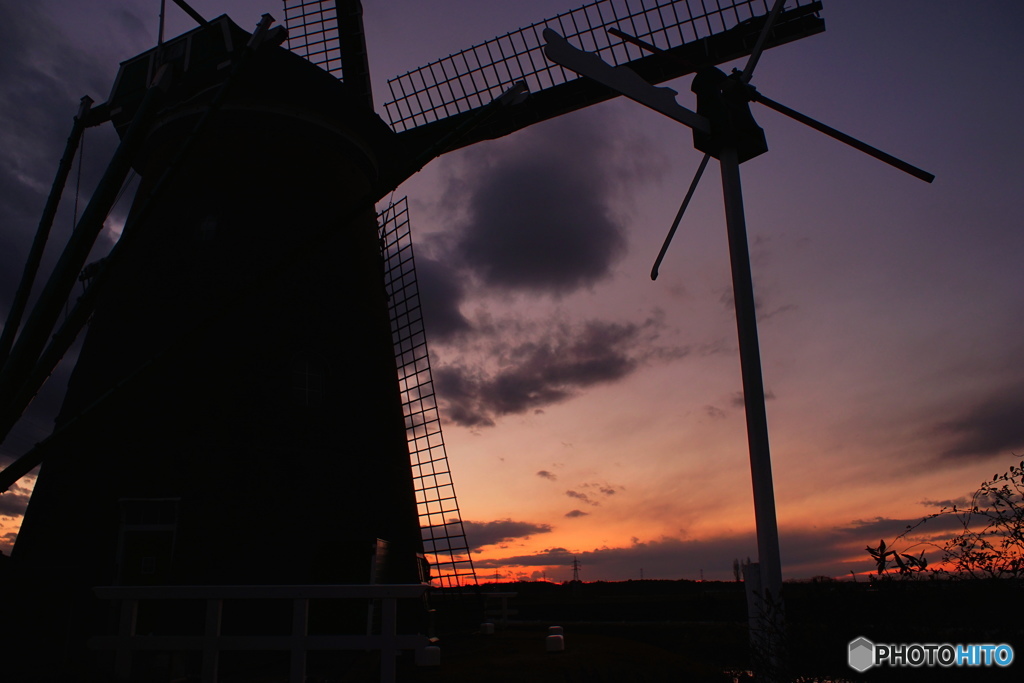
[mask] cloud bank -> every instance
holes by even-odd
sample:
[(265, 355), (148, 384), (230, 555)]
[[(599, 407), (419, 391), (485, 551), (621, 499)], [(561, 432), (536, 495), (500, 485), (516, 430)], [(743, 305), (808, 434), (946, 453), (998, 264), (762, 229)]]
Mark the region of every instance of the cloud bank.
[(657, 310), (640, 320), (574, 319), (562, 311), (544, 318), (533, 315), (528, 323), (505, 305), (515, 300), (556, 301), (614, 278), (614, 267), (628, 251), (624, 206), (634, 184), (660, 175), (665, 165), (659, 151), (638, 134), (618, 129), (606, 119), (593, 113), (565, 117), (519, 132), (516, 136), (470, 148), (448, 163), (448, 175), (439, 210), (453, 221), (445, 232), (429, 235), (418, 252), (417, 267), (425, 321), (432, 342), (443, 351), (433, 373), (445, 418), (465, 427), (490, 427), (504, 416), (530, 413), (570, 399), (591, 386), (621, 381), (652, 360), (684, 356), (686, 351), (657, 346), (656, 340), (663, 324)]
[(1024, 452), (1024, 382), (1020, 382), (995, 391), (963, 409), (958, 414), (943, 421), (934, 428), (936, 433), (949, 439), (950, 444), (942, 454), (948, 458), (983, 458)]
[(444, 405), (444, 416), (457, 424), (470, 427), (493, 426), (500, 417), (534, 411), (567, 400), (589, 387), (621, 380), (649, 362), (682, 357), (689, 352), (685, 349), (662, 346), (658, 339), (664, 325), (657, 314), (639, 323), (621, 323), (590, 319), (577, 323), (552, 320), (527, 325), (508, 320), (478, 326), (473, 361), (464, 356), (440, 366), (434, 373), (436, 387)]
[[(752, 531), (736, 534), (723, 534), (714, 538), (690, 539), (665, 536), (649, 540), (633, 539), (627, 546), (573, 550), (563, 547), (551, 547), (533, 553), (474, 560), (475, 567), (482, 570), (506, 568), (522, 578), (540, 578), (542, 573), (556, 580), (566, 580), (571, 577), (571, 567), (574, 560), (582, 562), (581, 578), (585, 580), (624, 580), (639, 577), (639, 570), (643, 567), (645, 577), (653, 579), (697, 579), (702, 575), (707, 579), (732, 580), (732, 561), (758, 557), (756, 538)], [(829, 528), (779, 529), (784, 576), (803, 578), (821, 575), (836, 577), (847, 577), (851, 570), (860, 573), (873, 571), (874, 566), (864, 546), (877, 545), (879, 538), (890, 542), (921, 519), (878, 518), (852, 521), (845, 525)], [(939, 543), (959, 528), (957, 518), (951, 516), (932, 519), (915, 531), (914, 539)], [(934, 546), (922, 546), (912, 550), (915, 554), (924, 549), (933, 561), (939, 558)]]
[(526, 539), (536, 534), (548, 533), (552, 532), (552, 526), (547, 524), (537, 524), (515, 520), (507, 519), (484, 522), (463, 520), (463, 526), (467, 539), (476, 551), (485, 546), (503, 544), (519, 539)]

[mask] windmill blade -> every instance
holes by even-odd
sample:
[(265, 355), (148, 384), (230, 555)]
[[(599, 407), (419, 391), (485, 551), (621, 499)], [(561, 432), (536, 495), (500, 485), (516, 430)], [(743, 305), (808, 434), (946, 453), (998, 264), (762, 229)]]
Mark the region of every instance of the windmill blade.
[(363, 12), (360, 0), (283, 0), (285, 25), (289, 29), (287, 48), (342, 80), (353, 94), (373, 108), (372, 91), (362, 18)]
[(602, 84), (631, 99), (692, 128), (708, 134), (710, 129), (707, 119), (678, 104), (675, 99), (678, 92), (670, 88), (653, 86), (626, 66), (612, 67), (595, 54), (574, 48), (553, 29), (545, 28), (543, 32), (546, 43), (544, 54), (553, 62)]
[[(700, 0), (600, 0), (498, 37), (388, 80), (391, 100), (384, 104), (386, 116), (402, 143), (419, 148), (458, 125), (474, 110), (489, 102), (515, 82), (526, 82), (532, 95), (513, 115), (493, 120), (462, 139), (459, 147), (503, 136), (535, 123), (611, 99), (618, 93), (545, 60), (542, 30), (550, 27), (575, 45), (616, 67), (626, 65), (649, 84), (657, 84), (695, 72), (698, 67), (719, 64), (748, 55), (761, 27), (752, 9), (764, 0), (718, 0), (713, 6)], [(823, 4), (815, 0), (791, 0), (792, 8), (781, 12), (764, 48), (776, 46), (824, 31), (824, 23), (817, 15)], [(608, 32), (614, 27), (662, 50), (653, 55), (635, 42), (625, 41)]]
[(711, 155), (706, 153), (703, 158), (685, 196), (653, 266), (651, 273), (651, 279), (656, 280), (659, 274), (659, 269), (671, 242), (692, 197), (708, 163)]
[(930, 183), (935, 179), (934, 175), (897, 158), (868, 144), (770, 99), (757, 92), (752, 90), (750, 99), (804, 124), (898, 169), (924, 181)]
[(19, 419), (27, 404), (21, 405), (17, 402), (23, 384), (30, 376), (51, 335), (79, 275), (102, 230), (105, 219), (116, 202), (120, 190), (131, 169), (132, 159), (142, 146), (170, 82), (170, 69), (164, 65), (159, 71), (145, 91), (136, 113), (66, 244), (12, 348), (0, 375), (0, 443), (5, 439), (14, 423)]
[(288, 30), (287, 46), (289, 50), (303, 57), (339, 78), (343, 76), (341, 50), (338, 34), (338, 20), (335, 0), (284, 0), (284, 23)]
[(748, 83), (751, 79), (757, 64), (764, 49), (766, 41), (786, 0), (776, 0), (776, 1), (758, 37), (757, 42), (750, 55), (740, 78), (743, 83)]
[(0, 338), (0, 372), (4, 368), (11, 349), (31, 292), (40, 265), (62, 194), (86, 126), (86, 118), (94, 101), (86, 95), (81, 100), (80, 108), (76, 116), (53, 182), (26, 261), (21, 279), (9, 308), (8, 314)]
[(205, 27), (210, 23), (184, 0), (172, 0), (177, 5), (201, 26)]
[(425, 555), (431, 565), (431, 580), (449, 588), (476, 583), (476, 577), (445, 449), (439, 412), (432, 376), (420, 294), (416, 273), (407, 201), (404, 197), (378, 214), (379, 238), (385, 273), (385, 287), (388, 294), (388, 307), (415, 494)]

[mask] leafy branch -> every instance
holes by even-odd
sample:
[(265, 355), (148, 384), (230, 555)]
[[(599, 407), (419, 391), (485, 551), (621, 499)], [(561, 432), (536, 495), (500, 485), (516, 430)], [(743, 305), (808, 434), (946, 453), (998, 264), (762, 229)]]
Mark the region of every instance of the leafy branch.
[(866, 550), (871, 556), (875, 562), (878, 575), (888, 574), (890, 560), (894, 563), (900, 575), (907, 575), (926, 570), (928, 563), (923, 550), (919, 556), (899, 552), (887, 548), (884, 540), (880, 540), (880, 545), (876, 548), (867, 545)]
[[(906, 578), (928, 572), (934, 575), (943, 574), (953, 578), (1024, 578), (1024, 459), (1019, 464), (1010, 466), (1007, 472), (995, 475), (978, 487), (967, 507), (961, 508), (956, 505), (944, 506), (937, 512), (928, 515), (895, 538), (894, 543), (906, 539), (921, 526), (934, 519), (954, 517), (957, 521), (957, 532), (940, 546), (934, 543), (917, 543), (901, 551), (894, 550), (881, 539), (878, 547), (866, 547), (879, 575), (888, 575), (891, 570)], [(905, 552), (922, 545), (930, 545), (940, 550), (940, 560), (937, 567), (930, 567), (923, 551), (917, 556)]]

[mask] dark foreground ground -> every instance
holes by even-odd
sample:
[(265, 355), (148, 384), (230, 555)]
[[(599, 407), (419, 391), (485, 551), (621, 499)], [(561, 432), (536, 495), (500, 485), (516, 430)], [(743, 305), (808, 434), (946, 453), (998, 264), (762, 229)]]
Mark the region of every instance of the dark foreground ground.
[[(403, 653), (398, 660), (398, 681), (410, 683), (651, 683), (683, 681), (690, 683), (731, 683), (750, 680), (751, 660), (743, 583), (666, 581), (554, 585), (545, 583), (484, 585), (481, 592), (514, 592), (504, 626), (496, 613), (499, 600), (479, 601), (471, 593), (447, 602), (434, 598), (441, 662), (437, 667), (416, 667), (411, 653)], [(834, 582), (787, 584), (784, 590), (790, 673), (783, 680), (805, 683), (995, 681), (1024, 681), (1024, 586), (1010, 582), (923, 581), (866, 583)], [(872, 668), (860, 675), (848, 666), (847, 644), (861, 636), (875, 643), (1010, 644), (1017, 659), (1008, 668)], [(307, 683), (362, 683), (379, 680), (379, 654), (359, 653), (310, 653)], [(219, 683), (283, 683), (288, 680), (288, 652), (225, 652), (221, 660)], [(140, 652), (140, 683), (190, 683), (198, 680), (198, 655), (150, 653), (150, 661)], [(564, 627), (564, 652), (548, 652), (546, 646), (549, 625)], [(12, 647), (0, 659), (0, 682), (10, 681), (10, 662), (21, 658)], [(483, 620), (496, 621), (497, 629), (491, 636), (480, 633)], [(248, 625), (225, 618), (224, 635)], [(358, 613), (365, 625), (365, 604)], [(0, 652), (13, 642), (0, 642)], [(287, 608), (282, 623), (289, 623)]]
[[(402, 661), (403, 680), (428, 682), (497, 681), (527, 681), (573, 683), (684, 681), (726, 683), (746, 679), (751, 663), (743, 585), (734, 583), (645, 581), (558, 586), (547, 584), (485, 585), (484, 590), (516, 591), (513, 621), (490, 637), (469, 631), (442, 638), (442, 666), (432, 669), (417, 669)], [(791, 680), (808, 682), (873, 681), (1024, 681), (1024, 589), (1010, 582), (942, 582), (880, 583), (825, 582), (786, 585), (785, 592)], [(848, 666), (848, 642), (862, 636), (876, 643), (1007, 643), (1013, 647), (1018, 661), (1007, 668), (872, 668), (860, 675)], [(565, 652), (547, 653), (545, 641), (549, 625), (561, 625), (565, 631)]]

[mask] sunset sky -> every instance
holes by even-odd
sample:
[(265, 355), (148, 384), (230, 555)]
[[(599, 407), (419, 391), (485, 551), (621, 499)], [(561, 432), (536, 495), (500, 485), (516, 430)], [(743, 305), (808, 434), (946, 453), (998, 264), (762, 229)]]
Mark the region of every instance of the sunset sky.
[[(751, 105), (771, 150), (742, 166), (773, 460), (784, 577), (842, 576), (871, 569), (864, 545), (892, 537), (945, 502), (959, 499), (1024, 455), (1024, 171), (1022, 5), (992, 0), (823, 0), (827, 32), (766, 52), (752, 81), (763, 94), (936, 174), (930, 186), (769, 110)], [(716, 162), (709, 167), (655, 283), (648, 278), (651, 265), (700, 159), (688, 129), (633, 102), (615, 100), (440, 158), (400, 188), (395, 198), (408, 194), (429, 338), (451, 468), (480, 577), (571, 579), (573, 557), (582, 561), (582, 579), (731, 578), (733, 558), (756, 558), (751, 490), (721, 189)], [(105, 102), (119, 62), (155, 44), (159, 0), (40, 0), (32, 3), (0, 2), (0, 313), (5, 314), (81, 95)], [(582, 4), (566, 0), (364, 0), (364, 17), (377, 112), (383, 113), (387, 79), (464, 48)], [(47, 435), (71, 368), (64, 366), (0, 450), (0, 467)], [(249, 31), (265, 11), (284, 21), (278, 0), (191, 0), (207, 18), (226, 13)], [(113, 147), (110, 128), (88, 132), (81, 194), (87, 197)], [(9, 552), (33, 479), (0, 497), (0, 551)], [(74, 198), (71, 179), (53, 239), (67, 238)], [(192, 28), (187, 16), (170, 6), (168, 36)], [(681, 105), (695, 106), (688, 77), (672, 83)], [(107, 225), (117, 231), (126, 202)]]

